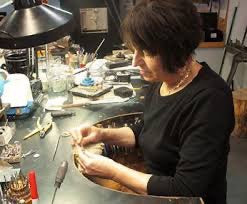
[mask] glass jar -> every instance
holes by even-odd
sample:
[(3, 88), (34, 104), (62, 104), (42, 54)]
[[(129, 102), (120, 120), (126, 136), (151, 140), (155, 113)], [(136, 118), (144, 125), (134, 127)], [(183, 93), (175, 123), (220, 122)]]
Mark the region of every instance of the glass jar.
[(48, 96), (49, 98), (60, 97), (67, 97), (67, 80), (65, 72), (64, 67), (58, 64), (50, 64), (50, 65), (49, 69), (47, 73), (48, 85)]

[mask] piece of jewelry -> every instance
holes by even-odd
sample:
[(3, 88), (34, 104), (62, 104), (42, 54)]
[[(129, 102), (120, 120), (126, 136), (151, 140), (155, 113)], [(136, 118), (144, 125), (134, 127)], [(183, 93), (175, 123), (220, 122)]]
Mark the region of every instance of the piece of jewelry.
[(194, 63), (196, 62), (192, 61), (191, 66), (187, 67), (186, 66), (186, 71), (182, 79), (181, 78), (179, 82), (178, 80), (178, 82), (173, 88), (169, 89), (168, 88), (167, 84), (166, 84), (168, 95), (169, 95), (181, 87), (189, 76), (190, 76), (192, 69), (191, 71), (193, 64), (194, 66)]

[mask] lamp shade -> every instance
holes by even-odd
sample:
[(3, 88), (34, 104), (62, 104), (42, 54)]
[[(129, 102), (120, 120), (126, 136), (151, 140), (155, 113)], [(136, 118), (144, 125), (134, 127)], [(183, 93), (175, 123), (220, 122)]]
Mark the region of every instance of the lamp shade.
[(11, 49), (19, 49), (33, 47), (49, 43), (65, 36), (72, 32), (74, 27), (73, 15), (68, 12), (52, 6), (47, 4), (40, 4), (38, 5), (34, 5), (30, 8), (28, 7), (20, 8), (15, 6), (15, 10), (3, 19), (0, 23), (0, 48)]

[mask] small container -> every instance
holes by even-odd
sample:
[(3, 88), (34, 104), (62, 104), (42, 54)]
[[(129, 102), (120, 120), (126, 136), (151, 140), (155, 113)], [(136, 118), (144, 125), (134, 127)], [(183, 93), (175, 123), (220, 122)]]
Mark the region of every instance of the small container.
[(62, 97), (67, 99), (68, 96), (67, 91), (67, 76), (65, 72), (65, 67), (64, 69), (63, 65), (55, 64), (49, 68), (49, 71), (47, 72), (48, 86), (48, 98), (50, 99), (58, 97)]
[(67, 82), (67, 90), (69, 90), (74, 87), (74, 79), (75, 81), (74, 76), (73, 74), (68, 74), (66, 78)]
[(50, 84), (52, 92), (57, 93), (66, 91), (67, 85), (67, 81), (65, 75), (55, 75), (57, 76), (53, 76), (50, 80)]

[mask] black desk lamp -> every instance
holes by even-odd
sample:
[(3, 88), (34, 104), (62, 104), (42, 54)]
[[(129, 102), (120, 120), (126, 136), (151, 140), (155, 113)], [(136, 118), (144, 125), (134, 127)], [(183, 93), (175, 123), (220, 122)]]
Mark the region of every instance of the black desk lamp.
[(72, 32), (74, 27), (74, 23), (72, 14), (68, 12), (52, 6), (46, 4), (42, 4), (41, 0), (14, 0), (13, 3), (15, 10), (3, 19), (0, 23), (0, 48), (9, 49), (18, 49), (34, 47), (45, 44), (49, 43), (65, 36)]
[[(72, 14), (63, 10), (57, 8), (46, 4), (42, 4), (41, 0), (13, 0), (13, 3), (15, 10), (5, 17), (3, 19), (0, 23), (0, 48), (9, 49), (17, 49), (30, 48), (49, 43), (65, 36), (72, 32), (74, 27), (74, 23)], [(2, 107), (0, 102), (0, 119), (3, 114), (6, 113), (7, 107), (8, 106)], [(36, 67), (32, 61), (31, 67), (34, 65), (36, 69), (37, 78), (38, 76), (37, 66)], [(32, 59), (34, 60), (34, 53)], [(1, 97), (0, 100), (1, 103)]]

